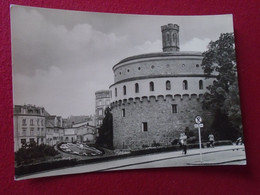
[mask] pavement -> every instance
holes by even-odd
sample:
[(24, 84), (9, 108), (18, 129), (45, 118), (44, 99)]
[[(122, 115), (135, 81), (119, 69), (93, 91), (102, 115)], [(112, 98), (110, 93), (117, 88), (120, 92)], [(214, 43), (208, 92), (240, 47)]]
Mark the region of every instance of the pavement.
[[(154, 154), (149, 154), (137, 156), (132, 156), (120, 159), (118, 159), (102, 162), (71, 167), (42, 172), (18, 178), (18, 180), (51, 176), (72, 174), (90, 172), (94, 172), (131, 169), (148, 168), (166, 167), (187, 166), (193, 166), (216, 165), (227, 164), (231, 165), (233, 164), (235, 165), (237, 161), (242, 162), (238, 165), (246, 165), (246, 158), (245, 154), (244, 145), (229, 145), (227, 146), (219, 146), (212, 148), (208, 148), (196, 149), (192, 149), (188, 150), (186, 155), (180, 151), (166, 152)], [(201, 160), (200, 155), (202, 158)]]

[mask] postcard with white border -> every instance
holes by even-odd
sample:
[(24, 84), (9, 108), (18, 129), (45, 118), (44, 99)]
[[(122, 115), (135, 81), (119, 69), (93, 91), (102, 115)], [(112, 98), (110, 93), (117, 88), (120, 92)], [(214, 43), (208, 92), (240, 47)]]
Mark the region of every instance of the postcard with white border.
[(11, 5), (11, 23), (14, 109), (13, 118), (14, 124), (15, 180), (79, 173), (165, 167), (227, 165), (246, 165), (246, 159), (240, 106), (232, 15), (179, 16), (139, 15), (84, 12), (21, 6)]

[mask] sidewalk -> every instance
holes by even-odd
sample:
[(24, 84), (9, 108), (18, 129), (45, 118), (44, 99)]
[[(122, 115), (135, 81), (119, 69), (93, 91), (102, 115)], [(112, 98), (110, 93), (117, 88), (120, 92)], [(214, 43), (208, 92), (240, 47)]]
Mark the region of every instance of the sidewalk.
[[(139, 156), (135, 156), (127, 157), (123, 159), (119, 159), (102, 162), (95, 163), (66, 168), (34, 174), (24, 177), (18, 178), (18, 180), (23, 179), (37, 178), (42, 177), (59, 175), (63, 175), (81, 173), (89, 172), (106, 171), (120, 169), (129, 169), (129, 167), (137, 165), (141, 165), (141, 167), (146, 168), (145, 164), (150, 163), (156, 162), (161, 163), (158, 161), (165, 161), (169, 160), (180, 159), (200, 155), (200, 149), (190, 149), (186, 155), (182, 154), (182, 151), (178, 151), (168, 152), (153, 154), (148, 154)], [(220, 146), (213, 148), (202, 148), (202, 154), (218, 153), (219, 152), (229, 151), (244, 150), (244, 145), (231, 145), (227, 146)], [(215, 165), (221, 163), (224, 163), (222, 159), (222, 162), (221, 162), (216, 158), (209, 161), (204, 161), (202, 165), (198, 160), (184, 164), (181, 166), (204, 165)], [(229, 159), (225, 162), (227, 162), (235, 160), (245, 160), (245, 156), (239, 159)]]

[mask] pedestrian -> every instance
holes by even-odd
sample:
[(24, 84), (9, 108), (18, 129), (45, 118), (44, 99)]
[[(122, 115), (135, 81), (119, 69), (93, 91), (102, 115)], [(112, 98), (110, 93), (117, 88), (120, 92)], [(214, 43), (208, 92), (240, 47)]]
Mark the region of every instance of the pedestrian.
[(240, 136), (236, 141), (236, 145), (242, 145), (242, 138)]
[(182, 153), (186, 155), (187, 153), (187, 137), (185, 133), (181, 133), (180, 137), (180, 141), (182, 145), (182, 149), (183, 149)]
[(211, 132), (208, 137), (209, 138), (210, 146), (210, 147), (214, 148), (214, 136)]

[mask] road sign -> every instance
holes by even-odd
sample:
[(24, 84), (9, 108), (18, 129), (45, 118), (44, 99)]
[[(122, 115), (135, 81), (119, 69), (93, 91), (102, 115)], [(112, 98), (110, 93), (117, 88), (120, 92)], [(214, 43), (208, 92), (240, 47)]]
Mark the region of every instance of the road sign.
[(200, 124), (194, 124), (194, 128), (199, 128), (200, 126), (200, 128), (204, 127), (204, 124), (202, 123)]
[(195, 123), (200, 124), (202, 121), (201, 115), (200, 117), (199, 115), (195, 117)]
[(194, 118), (196, 119), (194, 119), (196, 124), (194, 124), (194, 128), (198, 128), (199, 141), (200, 153), (200, 159), (202, 165), (202, 158), (201, 143), (201, 135), (200, 128), (204, 127), (203, 123), (202, 122), (201, 124), (202, 120), (201, 116), (198, 115)]

